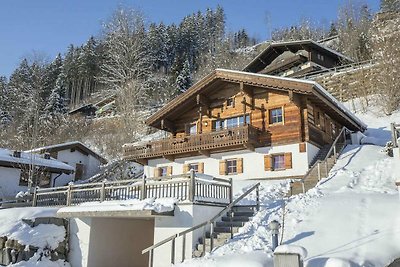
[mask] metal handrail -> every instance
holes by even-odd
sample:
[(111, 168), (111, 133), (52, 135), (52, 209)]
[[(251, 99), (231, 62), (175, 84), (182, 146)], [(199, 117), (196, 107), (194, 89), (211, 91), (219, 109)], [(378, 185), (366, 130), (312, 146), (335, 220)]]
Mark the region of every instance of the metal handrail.
[(331, 146), (323, 160), (317, 160), (306, 173), (300, 180), (301, 184), (302, 182), (302, 189), (304, 194), (305, 192), (305, 181), (308, 177), (314, 170), (316, 168), (318, 168), (318, 180), (322, 179), (321, 178), (321, 172), (320, 167), (321, 163), (325, 163), (326, 167), (326, 176), (328, 171), (327, 168), (327, 160), (332, 156), (332, 152), (333, 152), (336, 162), (337, 156), (337, 154), (342, 152), (341, 151), (343, 150), (344, 146), (342, 147), (340, 151), (336, 151), (336, 146), (338, 142), (343, 135), (345, 141), (346, 139), (345, 134), (350, 131), (347, 127), (343, 126), (341, 130), (333, 142)]
[[(225, 213), (229, 212), (236, 204), (253, 191), (256, 190), (256, 208), (258, 211), (260, 206), (259, 195), (259, 190), (260, 182), (251, 187), (245, 192), (233, 201), (217, 214), (210, 219), (204, 222), (178, 233), (171, 236), (147, 248), (142, 251), (142, 254), (149, 252), (149, 266), (152, 267), (153, 265), (153, 251), (162, 245), (172, 241), (173, 245), (171, 249), (171, 263), (174, 264), (175, 262), (175, 239), (181, 236), (185, 239), (187, 239), (185, 235), (198, 229), (202, 227), (206, 227), (208, 224), (213, 225), (215, 221), (219, 218)], [(213, 248), (213, 227), (211, 227), (210, 235), (211, 241), (210, 246), (210, 250), (214, 249)], [(182, 259), (182, 263), (185, 258), (185, 242), (183, 242)], [(203, 246), (205, 246), (205, 231), (203, 231)], [(231, 224), (231, 238), (233, 235), (233, 230)], [(203, 254), (205, 251), (205, 247), (203, 247)]]

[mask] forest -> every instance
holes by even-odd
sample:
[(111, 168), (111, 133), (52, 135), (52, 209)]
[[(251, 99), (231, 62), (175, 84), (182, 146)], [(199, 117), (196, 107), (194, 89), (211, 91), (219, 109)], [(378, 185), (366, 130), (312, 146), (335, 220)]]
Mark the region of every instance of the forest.
[[(72, 140), (86, 141), (97, 147), (100, 151), (112, 156), (119, 155), (122, 143), (139, 140), (142, 135), (150, 132), (142, 123), (146, 115), (164, 104), (177, 95), (188, 89), (191, 85), (216, 68), (241, 69), (271, 41), (311, 39), (316, 41), (337, 35), (337, 41), (332, 47), (358, 61), (371, 60), (374, 54), (374, 31), (372, 26), (374, 15), (366, 4), (350, 2), (340, 9), (336, 20), (326, 27), (310, 19), (303, 19), (296, 25), (272, 30), (270, 40), (261, 41), (249, 35), (245, 29), (230, 33), (226, 29), (226, 16), (222, 7), (210, 8), (184, 17), (180, 23), (168, 25), (146, 21), (143, 13), (127, 7), (118, 8), (103, 26), (101, 35), (89, 37), (87, 42), (79, 46), (70, 45), (55, 58), (50, 61), (37, 54), (22, 60), (10, 77), (0, 77), (0, 147), (7, 147), (15, 149), (28, 149), (44, 145)], [(68, 115), (68, 111), (109, 95), (116, 95), (117, 113), (112, 118), (90, 121)], [(381, 0), (381, 12), (398, 12), (400, 8), (399, 0)], [(113, 138), (106, 146), (104, 140), (108, 136)], [(398, 108), (399, 100), (393, 108)]]

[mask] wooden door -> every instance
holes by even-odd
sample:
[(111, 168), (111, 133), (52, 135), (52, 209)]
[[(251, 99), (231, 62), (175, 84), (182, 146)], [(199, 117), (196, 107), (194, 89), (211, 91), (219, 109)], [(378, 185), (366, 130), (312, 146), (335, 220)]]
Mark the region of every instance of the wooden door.
[(84, 169), (84, 165), (80, 163), (76, 163), (75, 174), (75, 181), (80, 180), (83, 178)]

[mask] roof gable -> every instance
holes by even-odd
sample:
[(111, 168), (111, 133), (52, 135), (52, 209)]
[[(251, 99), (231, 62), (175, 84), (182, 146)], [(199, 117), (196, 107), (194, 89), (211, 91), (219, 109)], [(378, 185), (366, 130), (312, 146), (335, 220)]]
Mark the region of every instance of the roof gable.
[(353, 62), (352, 59), (344, 55), (321, 44), (312, 40), (299, 40), (301, 41), (280, 42), (272, 43), (250, 62), (243, 70), (256, 73), (260, 71), (271, 64), (275, 59), (286, 51), (289, 51), (295, 53), (300, 50), (316, 50), (324, 54), (334, 58), (338, 61)]

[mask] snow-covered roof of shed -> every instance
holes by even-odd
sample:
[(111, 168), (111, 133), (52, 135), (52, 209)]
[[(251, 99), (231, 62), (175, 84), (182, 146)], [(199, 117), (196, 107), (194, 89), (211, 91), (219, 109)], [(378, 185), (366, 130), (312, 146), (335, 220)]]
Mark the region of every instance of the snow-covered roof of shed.
[(34, 165), (38, 167), (42, 167), (47, 169), (51, 172), (60, 173), (70, 173), (74, 171), (73, 167), (62, 162), (52, 158), (48, 159), (43, 158), (39, 155), (32, 153), (22, 152), (20, 157), (13, 157), (13, 151), (4, 148), (0, 148), (0, 166), (19, 168), (23, 165), (23, 166), (30, 165)]
[(41, 153), (56, 151), (60, 151), (73, 148), (77, 148), (84, 152), (88, 154), (90, 154), (99, 160), (102, 164), (107, 164), (108, 160), (81, 142), (77, 141), (73, 141), (69, 142), (58, 144), (41, 147), (26, 151), (26, 152)]

